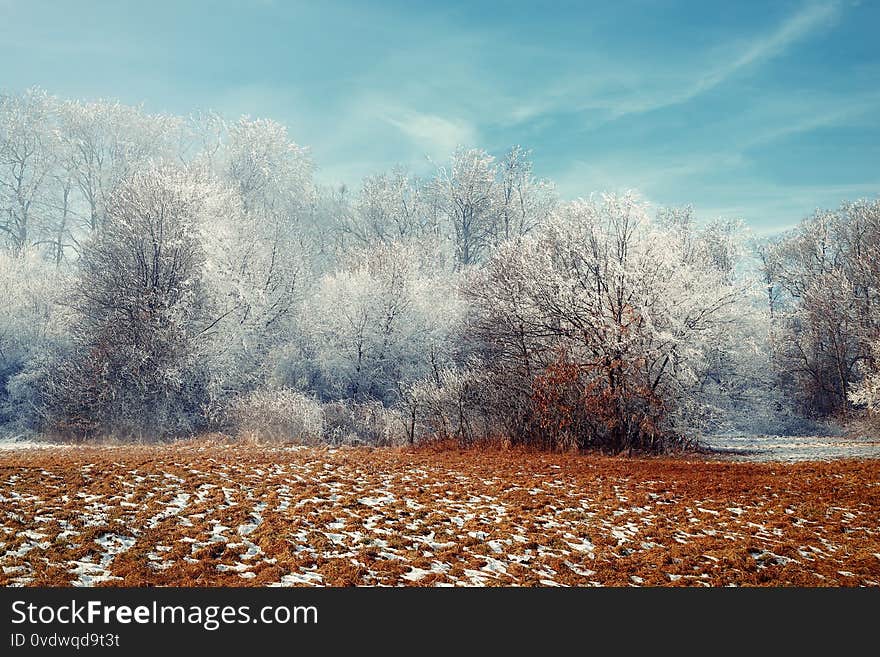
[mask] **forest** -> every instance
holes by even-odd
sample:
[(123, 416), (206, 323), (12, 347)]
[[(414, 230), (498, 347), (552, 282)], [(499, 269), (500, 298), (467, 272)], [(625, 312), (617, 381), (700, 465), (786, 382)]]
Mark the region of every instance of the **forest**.
[(819, 209), (790, 231), (758, 239), (736, 218), (697, 217), (692, 207), (656, 208), (635, 193), (597, 193), (585, 179), (582, 199), (566, 201), (533, 168), (530, 151), (516, 145), (503, 154), (462, 146), (421, 177), (400, 168), (368, 176), (356, 189), (318, 185), (310, 152), (275, 121), (201, 113), (185, 117), (155, 114), (116, 102), (65, 100), (37, 89), (0, 96), (0, 434), (82, 441), (108, 437), (143, 442), (214, 433), (314, 444), (404, 445), (449, 440), (464, 446), (498, 442), (544, 449), (661, 452), (694, 445), (703, 434), (728, 431), (775, 434), (810, 431), (819, 422), (870, 418), (880, 407), (880, 200), (849, 200), (834, 209)]

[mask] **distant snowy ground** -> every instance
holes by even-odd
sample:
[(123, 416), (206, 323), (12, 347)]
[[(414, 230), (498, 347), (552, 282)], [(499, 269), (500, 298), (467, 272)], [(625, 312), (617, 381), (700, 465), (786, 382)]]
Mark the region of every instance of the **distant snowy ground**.
[[(748, 434), (705, 435), (701, 440), (703, 444), (736, 460), (749, 461), (775, 461), (790, 462), (852, 458), (880, 458), (880, 437), (831, 435), (807, 435), (803, 436)], [(76, 448), (71, 445), (43, 442), (26, 439), (14, 439), (0, 438), (0, 451), (41, 449)]]
[(28, 449), (43, 449), (65, 447), (65, 445), (45, 442), (40, 442), (24, 439), (12, 439), (0, 438), (0, 451)]
[(880, 437), (858, 437), (829, 435), (809, 436), (731, 434), (723, 435), (704, 436), (703, 441), (707, 446), (720, 451), (729, 453), (739, 460), (760, 461), (796, 461), (825, 460), (845, 458), (880, 458)]

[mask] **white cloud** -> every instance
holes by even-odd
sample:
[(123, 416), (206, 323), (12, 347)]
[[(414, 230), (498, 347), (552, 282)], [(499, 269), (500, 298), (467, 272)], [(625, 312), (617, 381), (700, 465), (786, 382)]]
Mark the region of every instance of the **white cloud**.
[(380, 119), (395, 127), (411, 141), (415, 147), (424, 150), (425, 154), (434, 157), (446, 157), (459, 145), (476, 145), (478, 138), (476, 128), (467, 121), (448, 118), (439, 115), (419, 112), (404, 108), (388, 108), (380, 112)]

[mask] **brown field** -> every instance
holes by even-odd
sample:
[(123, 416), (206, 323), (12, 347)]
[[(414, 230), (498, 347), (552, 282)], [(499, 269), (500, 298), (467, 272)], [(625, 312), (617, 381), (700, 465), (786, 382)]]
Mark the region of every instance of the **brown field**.
[(632, 459), (496, 451), (276, 448), (198, 442), (156, 447), (76, 447), (0, 451), (0, 585), (253, 586), (278, 585), (576, 585), (721, 585), (876, 586), (880, 583), (880, 460), (765, 464), (679, 459)]

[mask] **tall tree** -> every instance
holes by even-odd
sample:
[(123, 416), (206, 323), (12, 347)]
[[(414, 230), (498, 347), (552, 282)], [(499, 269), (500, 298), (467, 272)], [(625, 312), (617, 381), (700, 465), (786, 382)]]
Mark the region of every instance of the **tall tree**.
[(496, 166), (494, 157), (482, 150), (458, 148), (452, 156), (448, 166), (439, 168), (431, 186), (434, 199), (450, 224), (454, 238), (456, 261), (460, 268), (478, 263), (490, 245), (496, 224), (497, 196)]
[(52, 373), (44, 388), (53, 429), (86, 435), (98, 431), (126, 436), (137, 435), (153, 438), (190, 431), (199, 426), (205, 383), (200, 357), (200, 341), (208, 318), (204, 314), (202, 269), (204, 256), (198, 238), (198, 225), (205, 201), (206, 185), (193, 173), (164, 164), (138, 172), (120, 182), (108, 199), (103, 228), (86, 243), (72, 303), (76, 313), (72, 329), (75, 346), (66, 365)]
[(15, 254), (21, 254), (31, 245), (38, 240), (39, 232), (37, 223), (45, 219), (47, 213), (46, 198), (55, 156), (51, 126), (49, 96), (38, 90), (30, 90), (21, 96), (0, 96), (0, 214), (0, 233)]

